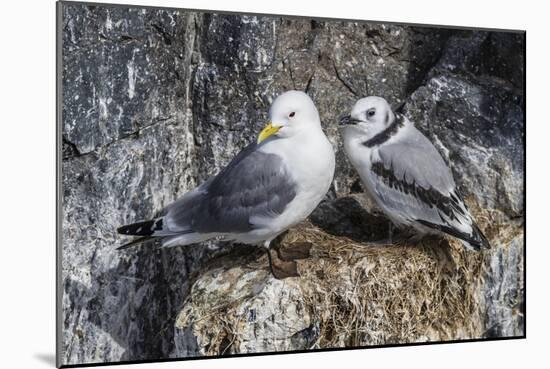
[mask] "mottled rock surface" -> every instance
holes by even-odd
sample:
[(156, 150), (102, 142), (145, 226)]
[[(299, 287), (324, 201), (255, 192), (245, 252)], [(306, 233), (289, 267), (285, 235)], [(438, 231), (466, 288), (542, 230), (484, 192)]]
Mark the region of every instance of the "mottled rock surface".
[[(64, 4), (62, 21), (63, 53), (63, 156), (62, 362), (67, 364), (174, 357), (469, 338), (522, 335), (524, 331), (523, 251), (524, 169), (524, 35), (517, 34), (258, 16), (243, 16), (177, 11)], [(276, 280), (267, 272), (266, 256), (255, 248), (218, 242), (162, 250), (139, 248), (126, 252), (114, 251), (122, 240), (114, 231), (118, 225), (146, 218), (216, 172), (254, 137), (267, 120), (267, 109), (275, 96), (288, 89), (303, 89), (315, 100), (326, 132), (337, 153), (337, 172), (327, 198), (305, 223), (282, 238), (282, 246), (304, 241), (312, 243), (311, 257), (297, 262), (301, 277)], [(345, 157), (337, 126), (338, 116), (347, 113), (356, 99), (368, 95), (384, 96), (394, 106), (404, 103), (403, 112), (428, 136), (452, 166), (455, 177), (494, 247), (483, 254), (468, 253), (451, 241), (427, 240), (419, 245), (380, 246), (373, 242), (386, 236), (388, 223), (363, 195), (358, 177)]]

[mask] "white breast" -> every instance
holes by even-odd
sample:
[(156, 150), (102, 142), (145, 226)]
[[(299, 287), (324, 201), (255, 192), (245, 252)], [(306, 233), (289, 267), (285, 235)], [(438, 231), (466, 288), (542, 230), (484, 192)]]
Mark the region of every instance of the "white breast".
[(373, 188), (373, 178), (370, 174), (373, 161), (378, 157), (377, 148), (369, 148), (362, 144), (361, 140), (349, 139), (351, 140), (345, 140), (344, 145), (346, 153), (353, 166), (357, 171), (362, 181), (367, 188), (367, 191), (372, 194), (374, 193)]
[(332, 182), (335, 168), (335, 157), (333, 147), (320, 129), (319, 133), (311, 132), (305, 137), (294, 137), (286, 139), (274, 140), (270, 145), (266, 145), (262, 151), (269, 152), (282, 156), (289, 173), (297, 184), (296, 196), (287, 206), (283, 214), (274, 219), (259, 220), (277, 234), (306, 219), (322, 200), (325, 196)]
[[(379, 197), (376, 195), (375, 186), (375, 178), (371, 171), (372, 165), (375, 162), (380, 161), (379, 152), (379, 147), (376, 146), (371, 148), (364, 145), (365, 138), (355, 134), (354, 130), (344, 132), (344, 147), (347, 155), (353, 166), (357, 171), (366, 190), (370, 197), (375, 200), (379, 208), (387, 214), (391, 218), (386, 207)], [(396, 138), (394, 135), (386, 144), (393, 142)], [(393, 219), (392, 220), (397, 221), (397, 219)]]

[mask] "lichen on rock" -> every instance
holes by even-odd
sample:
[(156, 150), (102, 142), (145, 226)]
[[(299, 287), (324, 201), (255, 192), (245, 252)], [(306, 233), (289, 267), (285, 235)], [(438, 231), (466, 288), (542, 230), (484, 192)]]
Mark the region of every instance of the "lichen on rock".
[[(164, 9), (117, 7), (63, 3), (62, 32), (62, 264), (62, 363), (68, 364), (336, 347), (522, 335), (524, 331), (524, 135), (524, 34), (265, 16), (248, 16)], [(290, 88), (308, 92), (318, 108), (324, 129), (336, 152), (337, 168), (330, 192), (308, 220), (281, 237), (280, 248), (310, 244), (310, 256), (296, 261), (300, 276), (277, 281), (268, 271), (266, 254), (257, 248), (217, 241), (170, 249), (138, 248), (123, 253), (115, 250), (122, 240), (116, 233), (117, 226), (146, 218), (217, 172), (254, 138), (267, 119), (267, 110), (274, 97)], [(434, 144), (449, 163), (474, 215), (492, 243), (491, 251), (470, 253), (450, 239), (427, 239), (418, 244), (401, 243), (391, 246), (379, 244), (388, 235), (388, 222), (364, 194), (358, 177), (345, 156), (337, 123), (358, 98), (368, 95), (384, 96), (394, 107), (404, 102), (403, 111)]]

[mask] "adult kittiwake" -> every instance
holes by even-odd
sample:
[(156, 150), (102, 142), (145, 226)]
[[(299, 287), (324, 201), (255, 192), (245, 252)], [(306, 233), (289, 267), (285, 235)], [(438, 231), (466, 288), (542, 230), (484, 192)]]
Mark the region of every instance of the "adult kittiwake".
[(344, 146), (347, 155), (360, 176), (367, 190), (381, 209), (397, 227), (411, 227), (420, 234), (447, 234), (459, 239), (468, 248), (478, 250), (489, 247), (488, 241), (474, 221), (461, 196), (454, 181), (451, 171), (439, 153), (429, 140), (403, 115), (392, 111), (388, 103), (383, 98), (371, 96), (357, 101), (349, 116), (343, 117), (340, 122), (343, 126)]
[(117, 231), (124, 235), (143, 236), (119, 248), (124, 248), (153, 239), (164, 247), (188, 245), (215, 238), (234, 241), (247, 244), (260, 244), (267, 248), (271, 271), (273, 271), (269, 249), (270, 242), (280, 234), (308, 217), (325, 196), (331, 184), (335, 168), (335, 157), (333, 147), (323, 132), (318, 112), (313, 102), (304, 92), (288, 91), (276, 98), (269, 111), (269, 122), (260, 133), (256, 141), (247, 146), (220, 172), (163, 209), (158, 217), (120, 227)]

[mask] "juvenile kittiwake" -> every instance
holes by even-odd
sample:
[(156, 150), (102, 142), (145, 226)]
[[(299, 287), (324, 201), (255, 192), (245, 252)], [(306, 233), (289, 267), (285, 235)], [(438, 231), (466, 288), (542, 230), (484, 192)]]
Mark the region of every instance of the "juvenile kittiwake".
[(388, 103), (383, 98), (371, 96), (357, 101), (349, 116), (343, 117), (340, 122), (343, 126), (344, 146), (347, 155), (360, 176), (369, 194), (373, 197), (377, 204), (396, 226), (415, 229), (419, 234), (448, 234), (460, 240), (468, 248), (478, 250), (489, 247), (489, 243), (475, 222), (467, 208), (455, 184), (451, 171), (432, 143), (403, 115), (392, 111)]
[(335, 167), (334, 149), (322, 130), (318, 112), (313, 102), (304, 92), (288, 91), (276, 98), (269, 111), (269, 122), (260, 133), (256, 141), (247, 146), (220, 172), (163, 209), (156, 218), (123, 226), (116, 230), (121, 234), (143, 237), (119, 248), (124, 248), (153, 238), (164, 247), (188, 245), (214, 238), (218, 238), (249, 244), (260, 244), (267, 248), (271, 270), (273, 271), (269, 249), (270, 242), (280, 234), (308, 217), (327, 193), (333, 178)]

